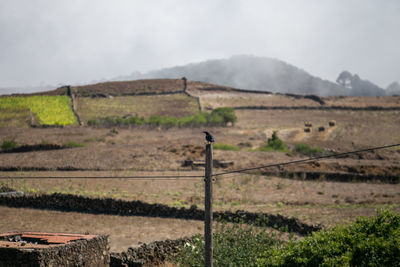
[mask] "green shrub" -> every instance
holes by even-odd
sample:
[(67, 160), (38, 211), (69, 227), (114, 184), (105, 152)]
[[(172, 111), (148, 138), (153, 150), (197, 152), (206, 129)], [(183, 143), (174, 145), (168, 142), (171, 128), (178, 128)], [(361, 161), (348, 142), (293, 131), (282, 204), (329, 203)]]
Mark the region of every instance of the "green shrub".
[(237, 121), (237, 117), (233, 108), (216, 108), (211, 112), (209, 122), (212, 124), (217, 124), (217, 125), (221, 124), (225, 124), (225, 125), (230, 122), (233, 124), (234, 123)]
[(240, 150), (239, 147), (232, 145), (225, 144), (219, 143), (215, 143), (213, 146), (214, 149), (219, 150), (225, 150), (238, 151)]
[(283, 248), (274, 248), (268, 251), (264, 251), (264, 255), (258, 258), (257, 262), (258, 266), (399, 266), (400, 260), (400, 215), (387, 211), (378, 212), (378, 216), (373, 218), (359, 218), (352, 224), (348, 226), (339, 226), (329, 230), (316, 232), (300, 241), (291, 241)]
[(95, 119), (92, 119), (88, 120), (87, 124), (90, 126), (93, 126), (98, 125), (98, 121)]
[(181, 118), (181, 119), (179, 120), (183, 122), (179, 124), (182, 126), (197, 126), (206, 125), (208, 122), (208, 114), (206, 113), (198, 113), (198, 114), (191, 116)]
[(312, 147), (307, 144), (297, 144), (295, 147), (295, 151), (299, 153), (307, 155), (311, 155), (323, 153), (323, 149), (319, 147)]
[(5, 140), (3, 141), (1, 146), (2, 150), (9, 150), (17, 147), (18, 145), (15, 141), (11, 140)]
[(152, 116), (148, 119), (147, 123), (153, 125), (157, 125), (157, 126), (162, 124), (162, 120), (161, 116), (155, 115), (156, 116)]
[[(263, 251), (268, 250), (279, 245), (279, 243), (274, 234), (268, 233), (264, 230), (260, 230), (259, 228), (237, 224), (230, 226), (223, 224), (213, 235), (214, 248), (213, 253), (213, 262), (214, 266), (252, 266)], [(179, 266), (204, 266), (204, 239), (202, 235), (195, 235), (193, 243), (186, 243), (182, 250), (172, 260), (181, 265)]]
[(73, 148), (78, 147), (82, 147), (86, 146), (84, 144), (73, 141), (70, 141), (65, 144), (64, 145), (65, 148)]
[(287, 147), (284, 143), (277, 135), (277, 131), (274, 131), (271, 138), (269, 139), (268, 140), (267, 144), (258, 149), (258, 150), (263, 151), (275, 151), (284, 152), (288, 152), (288, 148)]
[(132, 116), (128, 117), (123, 120), (123, 124), (126, 125), (141, 125), (145, 123), (145, 122), (144, 118), (136, 116)]

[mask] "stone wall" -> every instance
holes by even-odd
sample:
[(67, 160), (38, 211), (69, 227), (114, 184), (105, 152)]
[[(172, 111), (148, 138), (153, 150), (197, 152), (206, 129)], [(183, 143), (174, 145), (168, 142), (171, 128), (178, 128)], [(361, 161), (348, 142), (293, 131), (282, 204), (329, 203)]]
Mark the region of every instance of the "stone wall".
[(34, 246), (18, 247), (12, 247), (0, 246), (0, 267), (17, 266), (100, 266), (98, 267), (109, 266), (110, 262), (110, 256), (108, 248), (108, 240), (107, 236), (97, 236), (93, 238), (78, 240), (60, 245), (52, 245), (46, 248), (35, 248)]

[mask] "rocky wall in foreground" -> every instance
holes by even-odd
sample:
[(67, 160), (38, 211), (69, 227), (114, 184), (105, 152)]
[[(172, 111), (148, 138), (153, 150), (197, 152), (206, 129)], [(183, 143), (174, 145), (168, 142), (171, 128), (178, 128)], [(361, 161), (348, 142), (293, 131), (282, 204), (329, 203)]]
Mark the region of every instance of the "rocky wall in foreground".
[(18, 247), (18, 248), (0, 246), (0, 266), (71, 266), (109, 266), (110, 260), (110, 255), (108, 249), (108, 236), (98, 236), (88, 240), (78, 240), (64, 245), (50, 246), (47, 248)]
[(179, 238), (181, 239), (171, 240), (157, 241), (147, 244), (143, 244), (136, 248), (128, 248), (127, 252), (117, 253), (111, 253), (110, 267), (125, 266), (153, 266), (165, 262), (168, 258), (177, 253), (179, 249), (183, 247), (185, 243), (191, 243), (193, 239), (189, 238)]

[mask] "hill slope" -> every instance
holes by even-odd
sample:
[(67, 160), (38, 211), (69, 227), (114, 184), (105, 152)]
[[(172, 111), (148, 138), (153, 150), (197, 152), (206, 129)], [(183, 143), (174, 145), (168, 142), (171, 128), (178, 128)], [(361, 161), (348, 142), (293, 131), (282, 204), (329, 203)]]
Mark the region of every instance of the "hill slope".
[(228, 86), (237, 88), (295, 94), (313, 94), (322, 96), (333, 95), (349, 95), (349, 90), (337, 84), (319, 78), (311, 75), (303, 70), (279, 60), (275, 59), (250, 56), (235, 56), (228, 59), (215, 60), (211, 60), (198, 63), (152, 71), (146, 74), (134, 73), (130, 76), (120, 78), (125, 80), (143, 78), (178, 78), (185, 77), (192, 80)]

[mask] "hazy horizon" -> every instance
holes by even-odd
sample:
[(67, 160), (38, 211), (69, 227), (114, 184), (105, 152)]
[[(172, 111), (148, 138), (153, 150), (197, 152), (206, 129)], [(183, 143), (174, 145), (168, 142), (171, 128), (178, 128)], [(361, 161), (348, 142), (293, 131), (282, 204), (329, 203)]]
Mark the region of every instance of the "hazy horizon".
[(0, 88), (9, 88), (11, 94), (16, 87), (56, 86), (63, 84), (81, 84), (128, 75), (136, 71), (143, 73), (154, 70), (210, 60), (229, 58), (234, 55), (251, 55), (278, 59), (304, 70), (312, 75), (334, 82), (341, 71), (348, 70), (384, 88), (393, 81), (400, 81), (400, 70), (397, 66), (400, 61), (400, 37), (398, 33), (400, 6), (400, 1), (359, 0), (341, 1), (327, 0), (295, 1), (205, 1), (199, 2), (178, 0), (168, 1), (109, 1), (97, 0), (58, 2), (47, 0), (31, 1), (0, 1), (0, 49), (2, 56), (0, 63)]

